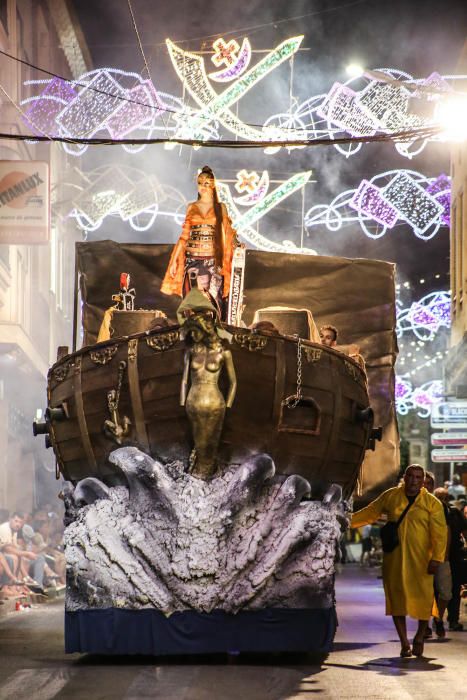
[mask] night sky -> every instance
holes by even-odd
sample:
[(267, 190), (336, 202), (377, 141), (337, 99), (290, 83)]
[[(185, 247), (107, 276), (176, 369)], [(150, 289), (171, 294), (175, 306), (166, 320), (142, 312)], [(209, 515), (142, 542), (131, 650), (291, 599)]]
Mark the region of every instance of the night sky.
[[(239, 43), (247, 35), (255, 49), (270, 49), (289, 37), (304, 33), (303, 48), (294, 59), (293, 93), (300, 102), (311, 96), (327, 92), (335, 81), (346, 82), (345, 66), (354, 60), (370, 68), (397, 67), (420, 79), (435, 71), (446, 74), (455, 73), (467, 30), (467, 2), (437, 2), (364, 0), (359, 2), (278, 0), (273, 3), (260, 2), (238, 3), (221, 1), (179, 0), (168, 1), (132, 0), (132, 6), (155, 88), (182, 97), (181, 86), (168, 57), (164, 41), (168, 37), (187, 50), (209, 49), (216, 37), (235, 38)], [(272, 158), (256, 151), (206, 150), (177, 149), (168, 153), (155, 146), (129, 158), (115, 149), (101, 150), (86, 157), (89, 165), (119, 159), (156, 174), (159, 179), (178, 187), (191, 199), (196, 195), (193, 180), (196, 169), (208, 162), (219, 177), (232, 177), (241, 168), (260, 170), (268, 168), (272, 177), (285, 178), (298, 171), (312, 169), (317, 183), (306, 187), (306, 208), (318, 203), (329, 203), (339, 192), (357, 186), (360, 180), (394, 168), (414, 169), (430, 177), (449, 170), (449, 151), (447, 145), (429, 144), (419, 156), (409, 160), (398, 154), (391, 143), (365, 145), (359, 153), (347, 159), (330, 146), (280, 153)], [(379, 240), (371, 240), (364, 235), (357, 224), (351, 224), (333, 234), (325, 228), (312, 230), (304, 243), (322, 254), (377, 258), (397, 262), (401, 280), (419, 278), (441, 273), (442, 287), (448, 287), (448, 229), (443, 227), (431, 242), (419, 241), (406, 225), (398, 226)], [(96, 68), (109, 66), (142, 72), (144, 65), (126, 0), (95, 0), (91, 1), (74, 2)], [(247, 122), (262, 123), (269, 115), (288, 109), (290, 69), (284, 64), (258, 85), (240, 103), (240, 116)], [(297, 195), (285, 201), (261, 227), (261, 232), (280, 239), (297, 237), (300, 226), (301, 198)], [(99, 230), (99, 237), (134, 240), (134, 233), (114, 219), (111, 230)], [(139, 239), (160, 242), (173, 240), (176, 232), (162, 229), (157, 221), (154, 230)]]

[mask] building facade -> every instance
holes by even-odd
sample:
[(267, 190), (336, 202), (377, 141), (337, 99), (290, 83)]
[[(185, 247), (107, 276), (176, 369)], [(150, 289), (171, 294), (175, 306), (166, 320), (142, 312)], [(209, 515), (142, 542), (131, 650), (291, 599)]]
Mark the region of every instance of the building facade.
[[(57, 217), (54, 204), (59, 201), (64, 172), (73, 172), (68, 156), (58, 144), (0, 140), (0, 161), (47, 161), (50, 172), (51, 225), (48, 242), (34, 245), (0, 243), (0, 510), (11, 511), (15, 509), (32, 510), (54, 483), (54, 464), (52, 452), (44, 450), (43, 441), (32, 436), (32, 422), (36, 414), (46, 403), (46, 374), (51, 363), (55, 361), (57, 345), (71, 345), (72, 327), (74, 264), (74, 245), (79, 235), (73, 223)], [(0, 0), (0, 49), (5, 52), (0, 61), (0, 132), (9, 134), (28, 133), (22, 117), (21, 103), (33, 88), (23, 84), (28, 80), (45, 79), (49, 76), (16, 60), (20, 59), (68, 78), (77, 77), (90, 67), (89, 55), (73, 13), (73, 6), (66, 0)]]
[[(451, 346), (445, 368), (446, 391), (448, 395), (460, 399), (467, 399), (467, 140), (453, 144), (451, 152), (451, 167), (452, 189), (451, 213), (450, 248), (450, 269), (452, 300)], [(463, 74), (467, 73), (467, 41), (464, 46), (458, 68), (458, 72)]]

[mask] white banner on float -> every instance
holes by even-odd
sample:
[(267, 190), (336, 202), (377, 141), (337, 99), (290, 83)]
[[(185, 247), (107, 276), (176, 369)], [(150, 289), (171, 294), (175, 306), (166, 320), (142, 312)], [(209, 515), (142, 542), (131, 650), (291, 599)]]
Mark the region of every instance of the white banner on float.
[(0, 161), (0, 243), (25, 245), (47, 243), (50, 235), (49, 163), (34, 161)]

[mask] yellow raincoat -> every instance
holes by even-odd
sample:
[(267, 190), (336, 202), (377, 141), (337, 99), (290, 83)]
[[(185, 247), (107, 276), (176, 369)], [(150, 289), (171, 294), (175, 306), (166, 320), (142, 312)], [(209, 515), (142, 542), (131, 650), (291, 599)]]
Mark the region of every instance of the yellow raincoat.
[[(392, 553), (385, 553), (383, 559), (383, 579), (386, 601), (386, 615), (403, 616), (407, 615), (420, 620), (428, 620), (432, 611), (433, 597), (433, 576), (427, 573), (429, 560), (444, 561), (447, 538), (447, 527), (442, 504), (423, 487), (398, 528), (399, 544)], [(366, 507), (353, 514), (351, 527), (356, 528), (373, 523), (385, 512), (389, 521), (397, 521), (408, 503), (405, 493), (405, 486), (401, 485), (386, 491)]]

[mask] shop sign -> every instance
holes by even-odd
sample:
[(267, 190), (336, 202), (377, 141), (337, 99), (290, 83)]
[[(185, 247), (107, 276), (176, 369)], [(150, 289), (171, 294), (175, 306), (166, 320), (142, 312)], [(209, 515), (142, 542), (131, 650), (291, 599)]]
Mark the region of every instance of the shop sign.
[(467, 429), (467, 400), (462, 401), (442, 402), (433, 405), (431, 417), (431, 428), (438, 428), (451, 429), (449, 428)]
[(463, 448), (454, 448), (436, 449), (431, 451), (431, 457), (432, 461), (436, 463), (443, 462), (467, 462), (467, 447)]
[(434, 446), (467, 446), (467, 432), (460, 432), (448, 431), (444, 433), (433, 433), (431, 436), (431, 444)]
[(50, 233), (49, 180), (49, 166), (47, 162), (31, 161), (0, 161), (0, 244), (9, 244), (28, 245), (48, 242)]

